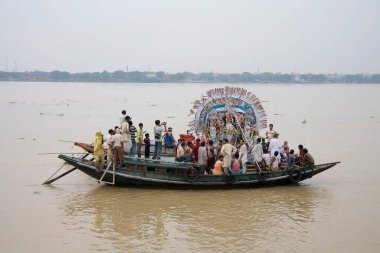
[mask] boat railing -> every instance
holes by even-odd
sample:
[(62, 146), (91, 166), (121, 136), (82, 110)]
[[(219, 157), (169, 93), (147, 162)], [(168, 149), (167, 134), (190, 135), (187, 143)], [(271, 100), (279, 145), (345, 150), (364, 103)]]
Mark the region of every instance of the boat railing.
[(189, 162), (168, 161), (154, 159), (148, 158), (144, 158), (134, 157), (124, 156), (125, 160), (143, 162), (149, 162), (154, 164), (169, 165), (177, 165), (189, 167), (199, 167), (200, 165), (201, 164)]

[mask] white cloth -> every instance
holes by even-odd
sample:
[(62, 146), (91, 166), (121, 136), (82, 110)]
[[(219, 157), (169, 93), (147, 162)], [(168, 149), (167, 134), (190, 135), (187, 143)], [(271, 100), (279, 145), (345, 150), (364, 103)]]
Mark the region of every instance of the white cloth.
[(206, 165), (207, 161), (207, 150), (205, 146), (201, 146), (198, 150), (198, 163), (202, 165)]
[(267, 131), (266, 133), (268, 137), (268, 141), (269, 143), (274, 136), (274, 134), (278, 133), (276, 131), (272, 129), (272, 130)]
[(245, 144), (241, 146), (239, 150), (239, 160), (243, 163), (247, 163), (247, 145)]
[(264, 162), (265, 160), (266, 165), (270, 165), (271, 162), (271, 158), (269, 153), (266, 153), (262, 155)]
[(121, 114), (120, 118), (119, 116), (120, 127), (122, 124), (125, 120), (126, 115)]
[(123, 137), (123, 141), (127, 141), (128, 139), (130, 134), (129, 129), (129, 123), (125, 121), (124, 121), (121, 126), (121, 133)]
[(255, 161), (260, 162), (262, 161), (263, 157), (263, 149), (261, 144), (256, 144), (252, 150), (252, 155)]
[(112, 138), (114, 142), (114, 147), (121, 147), (122, 145), (122, 138), (121, 134), (117, 133), (116, 134), (112, 136)]
[(222, 146), (221, 153), (223, 156), (223, 167), (229, 167), (231, 166), (232, 158), (232, 154), (236, 153), (237, 149), (232, 145), (228, 143), (227, 143)]
[(124, 151), (127, 153), (129, 153), (132, 147), (132, 142), (129, 129), (129, 123), (126, 121), (125, 120), (122, 124), (121, 128), (122, 136), (123, 145), (124, 147)]
[[(162, 142), (162, 133), (166, 131), (165, 130), (164, 127), (160, 126), (156, 126), (158, 125), (154, 126), (153, 132), (154, 134), (154, 138), (155, 142)], [(158, 137), (159, 134), (159, 138), (155, 138)]]
[(109, 134), (106, 139), (104, 145), (105, 148), (110, 149), (113, 147), (113, 135), (111, 135)]
[(279, 154), (282, 146), (282, 145), (279, 139), (275, 138), (274, 138), (272, 139), (271, 140), (269, 144), (269, 151), (272, 157), (274, 153), (276, 151), (278, 151)]

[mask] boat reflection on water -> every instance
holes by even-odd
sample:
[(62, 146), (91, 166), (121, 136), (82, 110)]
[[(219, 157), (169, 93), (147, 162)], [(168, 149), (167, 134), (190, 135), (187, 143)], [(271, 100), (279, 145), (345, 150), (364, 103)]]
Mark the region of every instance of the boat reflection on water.
[(300, 237), (304, 239), (309, 236), (310, 227), (314, 221), (319, 220), (315, 216), (315, 210), (320, 210), (326, 203), (331, 201), (331, 197), (322, 188), (314, 188), (309, 185), (293, 185), (280, 187), (256, 189), (194, 191), (155, 189), (142, 189), (110, 187), (99, 187), (83, 195), (78, 194), (67, 199), (64, 206), (65, 214), (64, 219), (70, 224), (68, 229), (81, 230), (85, 233), (92, 233), (99, 241), (93, 244), (94, 250), (109, 250), (121, 252), (125, 249), (148, 252), (153, 251), (172, 252), (179, 249), (190, 251), (224, 252), (232, 250), (241, 252), (256, 249), (268, 249), (268, 244), (275, 242), (271, 249), (278, 247), (289, 245), (289, 240), (294, 240), (294, 244), (305, 242)]

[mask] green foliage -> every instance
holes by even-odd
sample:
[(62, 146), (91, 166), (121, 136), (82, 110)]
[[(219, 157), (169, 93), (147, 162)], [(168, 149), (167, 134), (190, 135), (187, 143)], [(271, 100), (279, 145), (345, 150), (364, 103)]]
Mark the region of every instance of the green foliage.
[(189, 72), (176, 73), (172, 74), (161, 71), (157, 72), (142, 72), (138, 71), (126, 72), (120, 70), (112, 72), (102, 71), (104, 72), (71, 73), (64, 71), (55, 71), (49, 72), (38, 71), (28, 72), (6, 72), (0, 71), (0, 81), (40, 81), (75, 82), (114, 82), (137, 83), (182, 83), (187, 82), (210, 83), (380, 83), (380, 74), (359, 74), (351, 75), (329, 74), (301, 74), (275, 73), (265, 72), (260, 74), (256, 73), (244, 72), (240, 74), (237, 73), (229, 74), (209, 73), (205, 72), (197, 74)]

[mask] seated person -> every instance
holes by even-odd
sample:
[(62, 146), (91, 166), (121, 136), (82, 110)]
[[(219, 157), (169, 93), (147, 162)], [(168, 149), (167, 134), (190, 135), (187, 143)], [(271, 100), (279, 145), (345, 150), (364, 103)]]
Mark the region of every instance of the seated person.
[(312, 156), (305, 147), (304, 149), (303, 147), (303, 156), (302, 165), (305, 167), (314, 167), (315, 162), (313, 157)]
[(299, 153), (295, 158), (295, 165), (301, 166), (303, 158), (303, 146), (301, 143), (299, 146), (298, 144)]
[(289, 159), (287, 155), (285, 154), (279, 153), (280, 163), (280, 169), (285, 170), (287, 170), (288, 169)]
[(214, 169), (212, 171), (214, 175), (223, 175), (224, 171), (223, 173), (223, 157), (224, 156), (220, 155), (214, 165)]
[(270, 166), (270, 170), (273, 171), (279, 170), (279, 160), (278, 158), (279, 152), (277, 151), (276, 150), (271, 158)]
[(186, 142), (188, 143), (186, 144), (184, 149), (185, 151), (185, 156), (187, 157), (191, 157), (189, 158), (193, 159), (193, 145), (191, 141), (190, 142)]
[(164, 152), (166, 152), (166, 148), (174, 148), (175, 144), (175, 140), (172, 133), (172, 129), (173, 128), (169, 127), (167, 132), (165, 133), (163, 137), (164, 139)]
[(291, 169), (295, 166), (295, 160), (294, 151), (292, 148), (289, 153), (288, 162), (288, 168)]
[(234, 158), (236, 159), (233, 159), (230, 167), (228, 167), (229, 172), (232, 174), (242, 174), (242, 170), (241, 165), (238, 159), (239, 158), (239, 154), (237, 153), (235, 153)]
[(185, 156), (185, 150), (186, 144), (185, 142), (181, 142), (180, 146), (178, 147), (176, 157), (176, 161), (181, 162), (191, 162), (193, 158)]
[(263, 164), (262, 170), (268, 170), (271, 163), (271, 158), (269, 152), (265, 152), (267, 153), (263, 153), (262, 158), (262, 166)]

